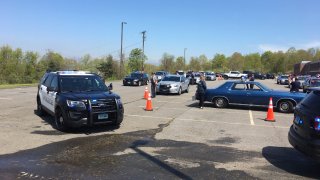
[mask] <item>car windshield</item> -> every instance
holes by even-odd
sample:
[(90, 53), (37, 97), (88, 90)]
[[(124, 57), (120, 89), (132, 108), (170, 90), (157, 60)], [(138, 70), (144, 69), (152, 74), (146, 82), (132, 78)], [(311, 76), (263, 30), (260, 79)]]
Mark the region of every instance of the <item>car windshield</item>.
[(196, 74), (193, 76), (197, 77), (200, 77), (200, 74)]
[(130, 77), (135, 78), (141, 78), (142, 74), (134, 73), (133, 72), (130, 76)]
[(167, 76), (161, 81), (169, 81), (180, 82), (180, 77), (172, 76)]
[(285, 78), (284, 79), (288, 78), (288, 76), (281, 76), (281, 78)]
[(303, 76), (301, 76), (296, 79), (301, 80), (305, 80), (307, 78)]
[(214, 73), (208, 73), (205, 75), (214, 75)]
[(100, 77), (96, 76), (61, 76), (60, 81), (60, 87), (62, 92), (73, 92), (92, 91), (108, 91), (108, 89), (105, 84), (101, 79)]
[(155, 75), (163, 75), (165, 73), (163, 72), (156, 72)]

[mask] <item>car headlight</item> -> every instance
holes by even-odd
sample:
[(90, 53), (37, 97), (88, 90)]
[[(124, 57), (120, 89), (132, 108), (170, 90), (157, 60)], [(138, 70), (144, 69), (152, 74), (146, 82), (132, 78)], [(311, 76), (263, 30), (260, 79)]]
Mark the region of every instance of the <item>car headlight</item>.
[(78, 107), (79, 108), (85, 108), (86, 107), (84, 103), (85, 102), (79, 101), (77, 101), (67, 100), (67, 105), (72, 108)]
[(134, 81), (140, 81), (138, 79), (134, 79)]
[(173, 87), (178, 87), (179, 85), (178, 84), (174, 84)]

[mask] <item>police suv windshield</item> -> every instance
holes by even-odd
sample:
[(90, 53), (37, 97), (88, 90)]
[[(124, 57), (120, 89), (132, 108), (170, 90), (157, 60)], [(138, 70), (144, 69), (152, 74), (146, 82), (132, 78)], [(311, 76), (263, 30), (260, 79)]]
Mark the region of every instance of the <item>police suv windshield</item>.
[(132, 73), (130, 76), (133, 78), (141, 78), (142, 76), (142, 74), (136, 73)]
[(108, 91), (108, 89), (105, 84), (101, 79), (99, 76), (61, 76), (60, 79), (60, 84), (61, 92), (75, 92), (94, 91)]

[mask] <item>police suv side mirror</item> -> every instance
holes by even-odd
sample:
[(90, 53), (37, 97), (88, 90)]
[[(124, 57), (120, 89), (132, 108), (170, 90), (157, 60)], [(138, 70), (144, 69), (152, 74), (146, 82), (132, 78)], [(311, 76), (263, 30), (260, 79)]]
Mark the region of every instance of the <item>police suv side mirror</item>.
[(111, 82), (108, 87), (110, 91), (111, 90), (113, 89), (113, 86)]
[(49, 93), (51, 91), (55, 91), (55, 88), (53, 87), (47, 87), (47, 93)]

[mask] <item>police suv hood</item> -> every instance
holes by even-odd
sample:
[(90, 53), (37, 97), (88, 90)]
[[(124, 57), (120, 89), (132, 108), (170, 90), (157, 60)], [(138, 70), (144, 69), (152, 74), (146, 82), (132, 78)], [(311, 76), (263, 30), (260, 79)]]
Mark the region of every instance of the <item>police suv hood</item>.
[(63, 97), (64, 95), (67, 99), (74, 100), (92, 99), (115, 99), (113, 98), (119, 99), (120, 97), (120, 96), (110, 91), (111, 92), (99, 91), (92, 91), (90, 92), (73, 92), (63, 93)]

